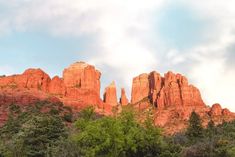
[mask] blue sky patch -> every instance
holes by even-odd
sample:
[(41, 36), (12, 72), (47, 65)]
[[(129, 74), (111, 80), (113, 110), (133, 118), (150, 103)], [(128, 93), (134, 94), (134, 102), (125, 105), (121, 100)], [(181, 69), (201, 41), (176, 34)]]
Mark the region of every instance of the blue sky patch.
[(81, 60), (86, 60), (89, 55), (90, 54), (86, 54), (86, 50), (87, 44), (89, 40), (84, 37), (82, 39), (78, 38), (72, 38), (54, 37), (42, 32), (26, 32), (22, 33), (13, 33), (7, 36), (0, 37), (0, 49), (1, 57), (0, 59), (1, 65), (7, 65), (10, 63), (12, 68), (17, 72), (20, 73), (26, 69), (30, 67), (39, 67), (47, 72), (52, 75), (56, 74), (61, 75), (62, 70), (70, 64), (76, 61)]
[(157, 21), (157, 27), (161, 38), (166, 44), (168, 46), (172, 48), (176, 48), (181, 49), (190, 48), (203, 41), (204, 38), (202, 34), (205, 29), (207, 25), (206, 21), (203, 21), (205, 20), (199, 18), (196, 13), (195, 13), (188, 7), (178, 4), (172, 4), (167, 6), (161, 10), (160, 15)]

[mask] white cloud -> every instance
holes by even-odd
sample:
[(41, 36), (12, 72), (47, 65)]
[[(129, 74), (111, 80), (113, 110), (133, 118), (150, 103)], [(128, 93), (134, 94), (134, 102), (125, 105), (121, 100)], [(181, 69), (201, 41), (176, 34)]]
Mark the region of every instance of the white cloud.
[(191, 69), (188, 75), (193, 79), (196, 84), (201, 90), (204, 98), (207, 104), (211, 105), (216, 102), (221, 103), (225, 107), (229, 108), (234, 111), (235, 111), (234, 89), (235, 85), (234, 81), (235, 75), (235, 71), (234, 67), (226, 67), (228, 66), (226, 62), (227, 58), (227, 53), (232, 53), (227, 51), (227, 50), (230, 45), (234, 45), (235, 41), (234, 30), (235, 32), (235, 11), (232, 6), (234, 6), (235, 2), (230, 0), (224, 2), (217, 0), (214, 1), (192, 2), (191, 3), (197, 11), (199, 13), (203, 16), (209, 17), (214, 20), (214, 24), (212, 35), (214, 39), (209, 40), (209, 41), (191, 49), (190, 55), (194, 55), (193, 59), (196, 61), (191, 65)]
[(92, 43), (91, 46), (97, 54), (91, 56), (89, 61), (97, 65), (109, 66), (113, 68), (118, 75), (127, 76), (119, 83), (125, 83), (125, 85), (130, 85), (130, 81), (133, 76), (151, 69), (157, 64), (157, 61), (153, 51), (146, 41), (149, 35), (151, 35), (151, 23), (150, 14), (162, 4), (162, 1), (148, 0), (149, 1), (133, 0), (65, 0), (49, 0), (43, 3), (41, 0), (27, 0), (23, 1), (17, 0), (11, 0), (6, 2), (2, 2), (4, 5), (10, 7), (11, 11), (7, 13), (8, 17), (2, 18), (7, 20), (8, 27), (12, 30), (25, 31), (36, 29), (42, 29), (59, 36), (64, 35), (93, 35), (96, 39), (96, 43)]
[(113, 1), (103, 8), (101, 13), (99, 19), (96, 24), (99, 31), (98, 44), (100, 48), (100, 52), (95, 57), (91, 59), (91, 63), (92, 62), (99, 65), (109, 66), (114, 69), (113, 74), (114, 72), (113, 78), (118, 77), (116, 76), (121, 75), (123, 80), (122, 83), (125, 83), (125, 85), (130, 85), (132, 77), (142, 72), (148, 71), (158, 64), (155, 58), (154, 52), (149, 45), (145, 42), (145, 38), (148, 38), (148, 34), (151, 34), (150, 30), (151, 24), (150, 19), (150, 15), (154, 9), (160, 5), (160, 1), (156, 3), (153, 1), (134, 1), (130, 0), (128, 1)]
[(227, 71), (225, 65), (226, 67), (225, 60), (222, 58), (216, 58), (210, 57), (212, 58), (205, 58), (203, 59), (198, 63), (192, 66), (192, 70), (189, 74), (194, 80), (196, 85), (201, 89), (203, 97), (207, 104), (211, 105), (214, 103), (220, 103), (225, 107), (229, 108), (235, 112), (235, 108), (233, 104), (234, 102), (234, 90), (235, 84), (234, 80), (235, 76), (235, 71), (234, 69)]
[[(235, 2), (232, 0), (223, 1), (219, 0), (203, 0), (193, 1), (179, 0), (178, 3), (181, 3), (188, 7), (200, 17), (211, 22), (209, 31), (201, 36), (208, 36), (207, 40), (192, 47), (182, 50), (162, 44), (162, 42), (155, 29), (155, 24), (153, 20), (160, 12), (171, 1), (155, 0), (52, 0), (45, 1), (41, 0), (0, 0), (0, 5), (8, 9), (0, 15), (0, 35), (4, 33), (8, 33), (12, 31), (26, 31), (43, 30), (57, 36), (77, 36), (86, 35), (96, 39), (91, 43), (88, 50), (94, 53), (88, 53), (90, 63), (94, 63), (105, 73), (105, 77), (112, 79), (117, 79), (119, 84), (130, 87), (132, 78), (136, 75), (143, 72), (148, 72), (152, 70), (163, 70), (165, 65), (169, 70), (176, 69), (177, 71), (185, 73), (201, 90), (206, 101), (210, 105), (215, 101), (221, 102), (225, 106), (234, 110), (235, 101), (233, 91), (235, 72), (234, 67), (227, 68), (226, 57), (227, 49), (230, 45), (235, 43), (234, 33), (235, 31)], [(6, 68), (0, 68), (1, 71), (10, 71)]]

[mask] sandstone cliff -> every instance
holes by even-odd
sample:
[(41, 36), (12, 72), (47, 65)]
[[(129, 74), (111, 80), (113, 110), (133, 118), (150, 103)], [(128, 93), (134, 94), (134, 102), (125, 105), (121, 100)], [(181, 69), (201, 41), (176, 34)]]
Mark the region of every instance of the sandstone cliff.
[(103, 99), (106, 104), (109, 104), (113, 106), (117, 106), (118, 103), (117, 100), (116, 86), (114, 80), (109, 86), (105, 88), (105, 92), (103, 97), (104, 97)]
[(121, 97), (119, 103), (117, 97), (117, 89), (114, 82), (109, 85), (105, 90), (103, 101), (100, 97), (100, 80), (101, 74), (95, 67), (84, 62), (76, 62), (64, 70), (62, 78), (56, 76), (51, 79), (48, 74), (47, 74), (40, 69), (28, 69), (22, 74), (3, 77), (0, 77), (0, 124), (2, 124), (7, 118), (8, 113), (6, 112), (9, 105), (13, 103), (24, 105), (29, 105), (38, 101), (47, 100), (57, 102), (63, 102), (65, 105), (70, 106), (76, 111), (91, 105), (95, 107), (97, 113), (108, 115), (112, 115), (114, 109), (122, 110), (120, 109), (127, 105), (131, 105), (140, 112), (143, 113), (139, 118), (144, 118), (145, 113), (151, 113), (154, 119), (155, 124), (165, 129), (166, 133), (173, 133), (182, 130), (187, 126), (190, 115), (192, 111), (196, 111), (201, 117), (203, 121), (203, 125), (206, 126), (209, 121), (212, 120), (217, 124), (235, 119), (235, 115), (227, 109), (223, 109), (219, 104), (215, 104), (211, 107), (208, 107), (203, 101), (199, 90), (194, 86), (189, 84), (187, 78), (179, 74), (169, 72), (162, 76), (158, 73), (154, 71), (149, 74), (145, 73), (138, 76), (133, 79), (131, 98), (131, 104), (126, 95), (125, 88), (121, 89)]
[(129, 104), (129, 101), (126, 95), (125, 89), (123, 88), (121, 89), (121, 93), (120, 104), (123, 106), (125, 106)]
[(138, 76), (133, 79), (132, 90), (132, 97), (131, 101), (134, 106), (141, 112), (148, 111), (151, 107), (155, 124), (166, 129), (169, 133), (173, 133), (184, 129), (187, 125), (188, 120), (192, 112), (195, 111), (200, 115), (203, 121), (203, 125), (206, 126), (209, 121), (212, 120), (217, 124), (221, 123), (223, 121), (229, 121), (234, 119), (235, 115), (227, 109), (222, 109), (220, 105), (216, 104), (211, 107), (206, 106), (201, 97), (200, 91), (194, 86), (189, 84), (187, 78), (179, 74), (175, 74), (172, 72), (167, 72), (163, 77), (157, 72), (154, 71), (148, 74), (145, 73)]

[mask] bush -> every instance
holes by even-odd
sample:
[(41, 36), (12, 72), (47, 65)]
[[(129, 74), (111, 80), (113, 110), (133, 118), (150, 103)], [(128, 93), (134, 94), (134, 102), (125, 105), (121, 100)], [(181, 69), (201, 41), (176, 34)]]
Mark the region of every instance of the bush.
[(63, 119), (67, 122), (72, 122), (73, 118), (73, 117), (72, 113), (66, 113), (63, 117)]

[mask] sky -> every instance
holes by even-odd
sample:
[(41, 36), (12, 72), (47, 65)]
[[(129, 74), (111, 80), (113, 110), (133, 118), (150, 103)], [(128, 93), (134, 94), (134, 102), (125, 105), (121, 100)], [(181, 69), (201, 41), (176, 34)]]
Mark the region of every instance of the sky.
[(40, 68), (47, 72), (52, 77), (56, 75), (61, 76), (64, 68), (77, 61), (84, 61), (97, 67), (102, 73), (102, 90), (115, 79), (119, 91), (121, 87), (125, 87), (129, 96), (130, 94), (132, 78), (142, 73), (148, 73), (154, 70), (163, 74), (170, 70), (184, 75), (188, 78), (190, 83), (193, 84), (200, 89), (202, 96), (207, 105), (211, 105), (215, 103), (219, 103), (224, 107), (226, 107), (235, 112), (235, 21), (235, 0), (196, 0), (104, 0), (0, 0), (0, 75), (9, 75), (22, 72), (29, 67)]

